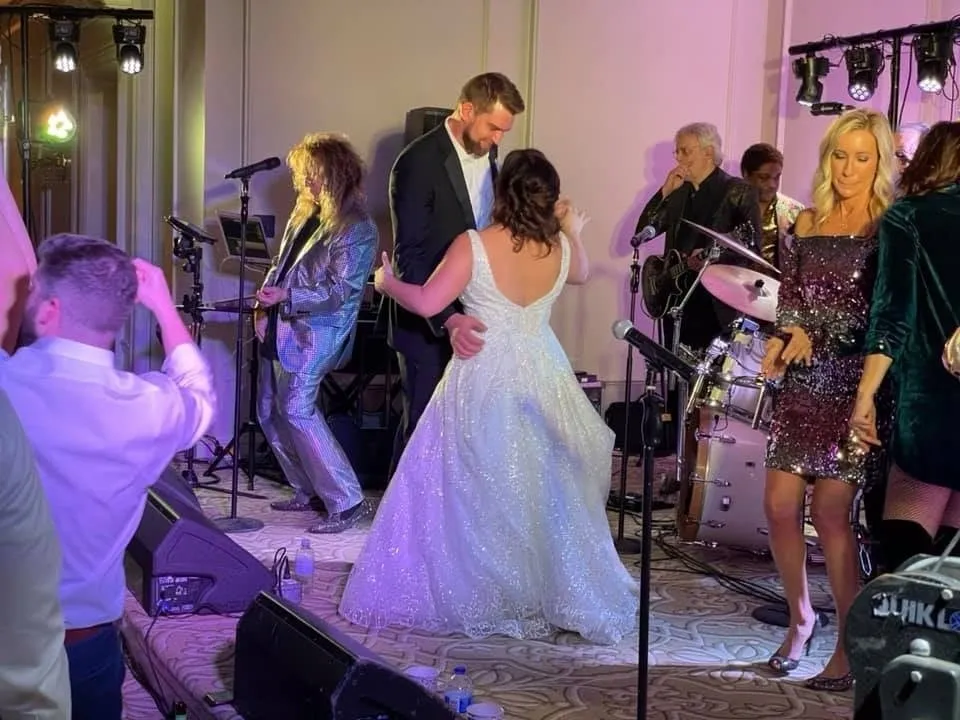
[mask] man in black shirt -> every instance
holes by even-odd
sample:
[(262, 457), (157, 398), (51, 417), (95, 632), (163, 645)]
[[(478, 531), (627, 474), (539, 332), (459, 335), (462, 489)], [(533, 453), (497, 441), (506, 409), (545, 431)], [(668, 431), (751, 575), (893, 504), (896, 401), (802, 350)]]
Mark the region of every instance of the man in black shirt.
[[(711, 238), (680, 220), (685, 219), (724, 233), (736, 232), (740, 241), (753, 251), (758, 252), (761, 222), (756, 190), (743, 180), (731, 176), (721, 169), (722, 144), (716, 127), (708, 123), (694, 123), (678, 129), (675, 138), (675, 157), (678, 164), (669, 173), (662, 187), (646, 205), (637, 223), (637, 233), (649, 225), (666, 233), (664, 257), (676, 250), (686, 265), (685, 281), (690, 282), (703, 265), (703, 251), (712, 243)], [(715, 300), (702, 286), (698, 286), (684, 308), (679, 342), (696, 351), (703, 350), (736, 316), (736, 311)], [(673, 336), (673, 319), (667, 314), (663, 319), (663, 344), (670, 349)], [(721, 262), (732, 264), (745, 264), (733, 253), (727, 250)]]

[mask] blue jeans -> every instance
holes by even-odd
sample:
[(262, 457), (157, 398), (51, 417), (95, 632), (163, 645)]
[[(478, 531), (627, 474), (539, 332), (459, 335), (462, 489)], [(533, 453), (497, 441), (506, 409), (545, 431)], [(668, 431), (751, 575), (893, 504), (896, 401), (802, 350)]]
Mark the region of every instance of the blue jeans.
[(122, 688), (125, 671), (119, 632), (115, 625), (107, 625), (94, 634), (79, 641), (67, 644), (66, 649), (68, 659), (73, 711), (71, 720), (121, 720), (122, 710)]

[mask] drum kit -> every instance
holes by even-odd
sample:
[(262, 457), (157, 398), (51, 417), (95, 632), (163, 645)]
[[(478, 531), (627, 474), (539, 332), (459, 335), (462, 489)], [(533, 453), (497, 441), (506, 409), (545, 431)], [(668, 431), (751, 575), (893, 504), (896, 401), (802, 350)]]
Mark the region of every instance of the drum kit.
[[(763, 506), (767, 436), (772, 413), (771, 383), (762, 376), (760, 369), (768, 337), (762, 326), (775, 322), (779, 281), (772, 277), (780, 271), (759, 255), (728, 236), (692, 222), (684, 221), (714, 240), (699, 274), (681, 303), (671, 311), (674, 319), (674, 352), (696, 367), (688, 387), (679, 392), (682, 415), (677, 425), (679, 499), (677, 505), (678, 534), (682, 541), (737, 547), (760, 552), (767, 550), (767, 532)], [(700, 356), (677, 345), (683, 306), (700, 283), (715, 298), (741, 314)], [(725, 249), (770, 273), (718, 262)]]

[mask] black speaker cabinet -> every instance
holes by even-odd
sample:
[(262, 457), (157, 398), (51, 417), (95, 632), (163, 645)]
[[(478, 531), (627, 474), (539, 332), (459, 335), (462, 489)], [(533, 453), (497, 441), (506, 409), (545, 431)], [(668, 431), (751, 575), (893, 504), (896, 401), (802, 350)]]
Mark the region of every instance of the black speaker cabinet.
[(272, 589), (274, 583), (272, 573), (259, 561), (220, 530), (203, 513), (190, 487), (171, 470), (148, 492), (148, 498), (141, 522), (127, 549), (127, 582), (131, 590), (148, 614), (237, 613), (245, 611), (259, 591)]
[(419, 107), (407, 112), (405, 124), (404, 145), (408, 144), (443, 123), (446, 118), (452, 114), (453, 110), (445, 108), (429, 107)]
[(271, 595), (261, 593), (239, 621), (237, 628), (234, 679), (234, 708), (246, 720), (372, 720), (385, 717), (394, 720), (454, 720), (457, 716), (444, 706), (440, 698), (428, 692), (415, 682), (378, 661), (372, 652), (306, 611)]

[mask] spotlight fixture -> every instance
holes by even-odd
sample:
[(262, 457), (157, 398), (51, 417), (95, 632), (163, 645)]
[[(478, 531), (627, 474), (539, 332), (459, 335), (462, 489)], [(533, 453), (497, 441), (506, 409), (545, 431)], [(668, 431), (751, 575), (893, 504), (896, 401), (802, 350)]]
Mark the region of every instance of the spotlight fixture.
[(53, 45), (53, 51), (54, 65), (57, 70), (63, 72), (72, 72), (77, 68), (78, 55), (76, 45), (79, 40), (80, 28), (79, 23), (73, 20), (61, 19), (51, 19), (50, 24), (50, 38)]
[(939, 34), (927, 34), (916, 35), (913, 40), (913, 44), (917, 67), (917, 85), (922, 92), (937, 93), (942, 91), (951, 69), (955, 62), (953, 47), (953, 35), (949, 33)]
[(825, 77), (829, 72), (830, 66), (828, 58), (816, 56), (812, 54), (794, 61), (793, 68), (794, 75), (802, 81), (795, 100), (802, 105), (810, 106), (820, 101), (823, 91), (823, 87), (820, 78)]
[(867, 47), (854, 47), (847, 49), (844, 54), (848, 72), (848, 91), (851, 98), (861, 102), (868, 100), (872, 97), (877, 87), (878, 77), (883, 65), (883, 57), (880, 48), (875, 46)]
[(52, 145), (60, 145), (71, 142), (76, 134), (77, 127), (75, 119), (66, 107), (57, 103), (49, 103), (41, 107), (34, 115), (34, 121), (36, 128), (36, 138), (41, 144)]
[(113, 33), (114, 41), (117, 46), (117, 57), (121, 71), (127, 74), (139, 74), (143, 67), (143, 46), (145, 42), (146, 32), (145, 26), (141, 24), (124, 24), (118, 23), (113, 26)]

